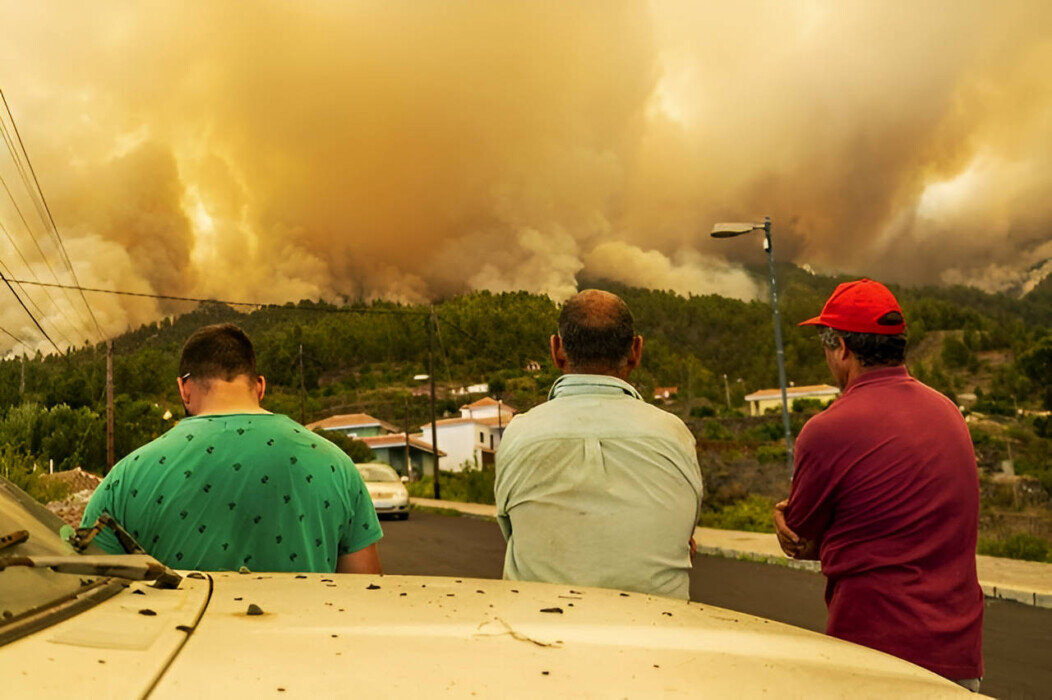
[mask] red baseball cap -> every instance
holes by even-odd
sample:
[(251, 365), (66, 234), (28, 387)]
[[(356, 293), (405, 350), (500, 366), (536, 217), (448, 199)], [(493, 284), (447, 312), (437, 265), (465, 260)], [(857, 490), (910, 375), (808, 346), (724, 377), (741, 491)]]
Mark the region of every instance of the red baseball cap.
[(895, 335), (904, 333), (906, 327), (900, 306), (891, 291), (881, 283), (866, 278), (856, 281), (840, 284), (827, 301), (820, 315), (800, 323), (800, 326), (812, 325), (825, 326), (847, 332)]

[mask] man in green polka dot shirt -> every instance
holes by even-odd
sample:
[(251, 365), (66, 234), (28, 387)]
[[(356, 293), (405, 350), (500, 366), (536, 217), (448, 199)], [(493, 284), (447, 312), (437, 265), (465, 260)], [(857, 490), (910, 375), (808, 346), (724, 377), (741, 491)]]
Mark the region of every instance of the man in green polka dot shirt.
[[(187, 340), (181, 354), (177, 384), (189, 417), (158, 438), (119, 461), (96, 490), (85, 511), (82, 526), (91, 526), (103, 511), (110, 514), (148, 553), (173, 568), (211, 570), (298, 571), (355, 573), (381, 573), (376, 543), (383, 536), (370, 497), (356, 468), (343, 450), (284, 416), (260, 408), (266, 381), (256, 371), (254, 350), (247, 335), (231, 323), (202, 327)], [(107, 552), (124, 553), (113, 532), (103, 531), (94, 541)]]

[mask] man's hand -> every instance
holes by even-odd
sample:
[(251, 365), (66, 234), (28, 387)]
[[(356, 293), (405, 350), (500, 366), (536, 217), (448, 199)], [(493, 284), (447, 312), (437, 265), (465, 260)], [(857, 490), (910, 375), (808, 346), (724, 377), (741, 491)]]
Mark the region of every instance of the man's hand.
[(786, 499), (774, 505), (773, 518), (779, 545), (787, 555), (795, 559), (816, 558), (817, 552), (817, 545), (800, 537), (788, 527), (785, 517), (785, 510), (788, 504)]

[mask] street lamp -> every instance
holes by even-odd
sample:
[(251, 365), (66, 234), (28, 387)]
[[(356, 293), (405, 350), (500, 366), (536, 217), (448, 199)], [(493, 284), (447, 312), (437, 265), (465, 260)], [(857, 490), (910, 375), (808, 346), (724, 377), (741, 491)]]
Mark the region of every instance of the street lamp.
[(761, 223), (718, 223), (714, 225), (710, 235), (714, 238), (730, 238), (760, 230), (764, 231), (764, 248), (768, 255), (775, 342), (782, 402), (782, 413), (787, 453), (787, 463), (791, 479), (793, 464), (793, 449), (787, 395), (787, 387), (784, 356), (784, 349), (780, 319), (773, 254), (771, 227), (771, 220), (769, 216)]

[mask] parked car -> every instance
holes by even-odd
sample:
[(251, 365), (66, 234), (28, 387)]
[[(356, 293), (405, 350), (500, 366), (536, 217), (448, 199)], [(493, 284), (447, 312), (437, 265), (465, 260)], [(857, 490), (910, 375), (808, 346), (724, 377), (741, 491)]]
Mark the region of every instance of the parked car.
[(318, 698), (353, 695), (366, 697), (499, 696), (644, 697), (678, 695), (717, 697), (969, 697), (966, 690), (927, 671), (892, 656), (812, 632), (720, 608), (634, 593), (525, 582), (401, 576), (232, 572), (174, 572), (145, 554), (100, 555), (89, 545), (81, 554), (57, 533), (71, 529), (0, 478), (0, 666), (4, 697), (231, 698), (289, 695)]
[(386, 464), (378, 462), (370, 462), (356, 465), (366, 485), (373, 502), (374, 507), (378, 515), (391, 515), (396, 518), (406, 520), (409, 516), (410, 497), (405, 485), (408, 481), (407, 477), (400, 477), (394, 469)]

